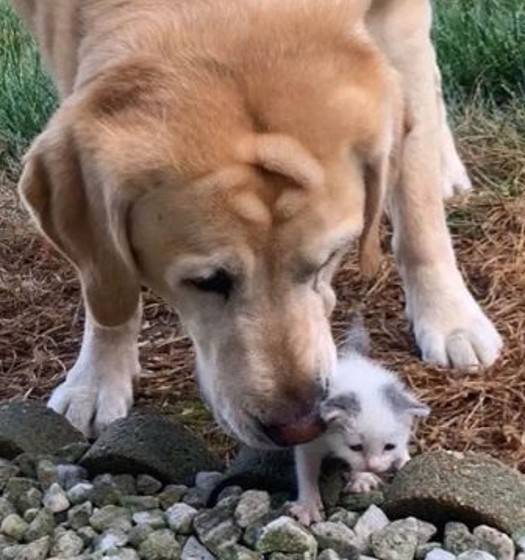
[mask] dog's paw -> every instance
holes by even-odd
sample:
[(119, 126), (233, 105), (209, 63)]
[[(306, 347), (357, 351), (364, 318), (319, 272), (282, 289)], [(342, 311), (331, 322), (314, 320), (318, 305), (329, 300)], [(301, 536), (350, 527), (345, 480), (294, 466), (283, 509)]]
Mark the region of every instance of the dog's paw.
[(429, 289), (411, 294), (412, 304), (410, 313), (416, 339), (424, 361), (445, 367), (449, 367), (469, 371), (492, 365), (498, 357), (503, 347), (502, 338), (461, 281), (453, 283), (443, 284), (428, 282)]
[(48, 403), (48, 407), (65, 416), (73, 426), (83, 433), (86, 437), (91, 438), (98, 436), (102, 430), (114, 421), (127, 415), (133, 402), (133, 392), (131, 379), (128, 375), (124, 375), (119, 378), (106, 379), (87, 374), (83, 376), (71, 376), (71, 372), (67, 380), (55, 389)]
[(444, 171), (442, 183), (442, 190), (443, 198), (446, 200), (456, 195), (461, 195), (466, 193), (473, 188), (472, 182), (464, 165), (457, 155), (456, 158), (449, 163)]
[(354, 493), (367, 493), (380, 487), (383, 483), (380, 477), (373, 473), (367, 472), (359, 472), (353, 474), (349, 482), (345, 488), (345, 492)]
[(309, 501), (297, 501), (289, 504), (288, 509), (289, 513), (302, 524), (306, 526), (322, 521), (322, 505), (316, 500)]

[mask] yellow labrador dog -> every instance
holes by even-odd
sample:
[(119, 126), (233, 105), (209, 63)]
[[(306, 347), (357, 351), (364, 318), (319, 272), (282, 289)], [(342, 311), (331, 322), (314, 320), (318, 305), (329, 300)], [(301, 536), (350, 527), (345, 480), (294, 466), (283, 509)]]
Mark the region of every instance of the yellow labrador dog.
[(443, 196), (470, 186), (447, 123), (433, 47), (430, 40), (431, 12), (430, 0), (15, 0), (12, 4), (33, 31), (63, 99), (60, 108), (29, 151), (20, 183), (21, 194), (44, 235), (75, 265), (80, 277), (86, 310), (85, 332), (79, 358), (48, 404), (88, 435), (127, 413), (132, 403), (132, 379), (140, 373), (136, 341), (141, 319), (140, 290), (146, 284), (176, 308), (196, 347), (198, 378), (203, 395), (221, 426), (248, 444), (258, 447), (296, 444), (315, 437), (321, 428), (317, 410), (336, 356), (328, 321), (336, 300), (330, 282), (344, 251), (354, 240), (360, 242), (363, 270), (372, 271), (379, 255), (378, 227), (385, 198), (395, 227), (394, 250), (406, 292), (407, 312), (425, 360), (462, 369), (492, 364), (498, 355), (502, 340), (467, 289), (457, 269), (444, 215)]

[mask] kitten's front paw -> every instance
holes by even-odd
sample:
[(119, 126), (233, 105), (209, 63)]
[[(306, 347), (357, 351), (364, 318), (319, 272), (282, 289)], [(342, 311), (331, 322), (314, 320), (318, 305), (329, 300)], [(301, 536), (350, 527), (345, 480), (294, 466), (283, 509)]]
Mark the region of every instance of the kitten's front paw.
[(352, 475), (351, 479), (345, 489), (346, 492), (355, 493), (367, 493), (380, 487), (383, 483), (380, 477), (372, 473), (366, 472), (360, 472)]
[(294, 502), (289, 505), (289, 513), (301, 523), (306, 526), (322, 521), (322, 504), (314, 500), (307, 502), (298, 501)]

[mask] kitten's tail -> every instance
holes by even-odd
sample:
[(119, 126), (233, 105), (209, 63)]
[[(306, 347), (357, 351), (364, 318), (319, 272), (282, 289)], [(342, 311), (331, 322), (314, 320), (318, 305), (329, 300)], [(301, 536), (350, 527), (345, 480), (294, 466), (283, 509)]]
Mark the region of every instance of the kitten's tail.
[(366, 328), (363, 315), (360, 311), (356, 311), (353, 315), (342, 349), (343, 354), (354, 351), (367, 357), (370, 353), (370, 339), (369, 334)]

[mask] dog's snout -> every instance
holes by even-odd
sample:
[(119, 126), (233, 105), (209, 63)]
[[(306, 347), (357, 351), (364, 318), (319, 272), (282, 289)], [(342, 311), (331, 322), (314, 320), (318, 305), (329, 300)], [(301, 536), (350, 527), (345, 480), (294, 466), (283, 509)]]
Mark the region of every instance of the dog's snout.
[(288, 447), (301, 444), (306, 443), (320, 436), (326, 428), (325, 423), (317, 412), (285, 424), (262, 425), (262, 429), (266, 436), (275, 444), (282, 447)]

